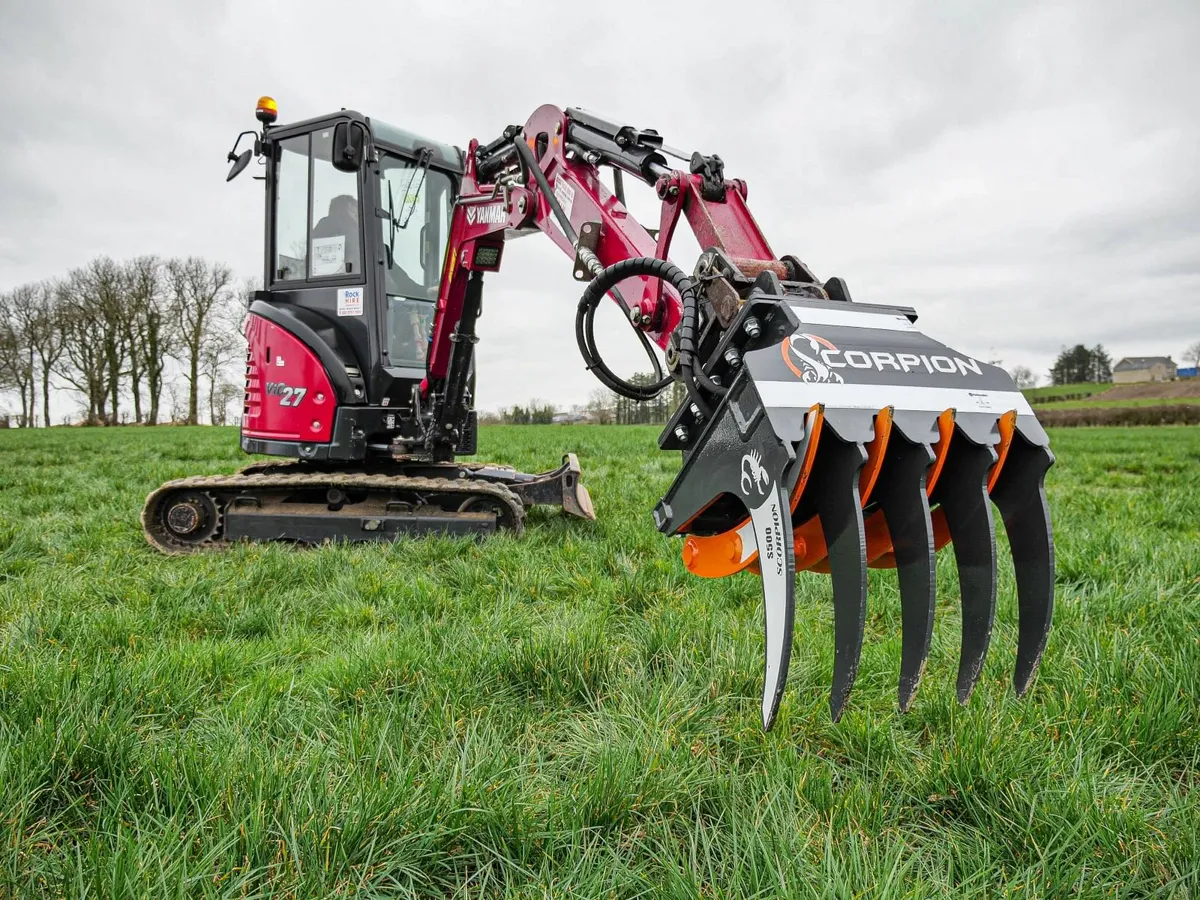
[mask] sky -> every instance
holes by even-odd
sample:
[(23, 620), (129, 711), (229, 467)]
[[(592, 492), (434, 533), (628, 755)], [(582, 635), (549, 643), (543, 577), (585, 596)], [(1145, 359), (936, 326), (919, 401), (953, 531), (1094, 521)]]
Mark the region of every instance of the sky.
[[(544, 4), (509, 2), (216, 2), (40, 0), (0, 7), (0, 290), (63, 273), (97, 255), (198, 255), (225, 262), (245, 276), (262, 270), (262, 187), (247, 176), (225, 185), (226, 154), (239, 130), (253, 128), (256, 97), (275, 96), (283, 123), (347, 107), (451, 144), (491, 139), (544, 103), (580, 106), (662, 133), (673, 146), (722, 155), (728, 176), (748, 181), (750, 206), (776, 253), (798, 255), (820, 277), (843, 276), (857, 301), (913, 306), (925, 333), (968, 355), (1045, 374), (1062, 345), (1103, 343), (1112, 355), (1173, 355), (1200, 336), (1200, 2), (1155, 2), (796, 3), (792, 2), (690, 3), (653, 17), (646, 3)], [(508, 244), (503, 272), (488, 279), (479, 348), (480, 407), (490, 409), (535, 398), (564, 406), (584, 402), (596, 385), (574, 347), (573, 316), (580, 289), (567, 258), (538, 234)], [(601, 348), (619, 372), (646, 368), (635, 340), (614, 306), (602, 319)], [(629, 204), (645, 225), (656, 227), (656, 201), (648, 188)], [(679, 240), (671, 255), (688, 272), (698, 251), (694, 241)]]

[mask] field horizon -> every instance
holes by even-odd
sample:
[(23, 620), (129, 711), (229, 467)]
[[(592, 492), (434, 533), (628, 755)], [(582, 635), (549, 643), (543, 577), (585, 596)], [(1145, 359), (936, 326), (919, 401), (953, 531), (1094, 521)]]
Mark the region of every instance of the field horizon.
[(792, 672), (774, 731), (763, 735), (757, 719), (762, 663), (761, 595), (754, 575), (706, 582), (684, 571), (678, 543), (655, 532), (650, 511), (678, 468), (678, 456), (655, 449), (656, 426), (492, 426), (481, 429), (479, 458), (539, 471), (576, 451), (599, 516), (594, 524), (534, 510), (522, 536), (313, 548), (245, 546), (183, 558), (159, 556), (142, 538), (138, 514), (146, 494), (169, 478), (234, 471), (251, 460), (238, 449), (235, 428), (179, 427), (0, 431), (0, 896), (151, 897), (848, 897), (1200, 897), (1200, 428), (1183, 426), (1061, 429), (1050, 433), (1058, 462), (1047, 478), (1058, 558), (1055, 622), (1037, 682), (1023, 701), (1012, 696), (1017, 604), (1004, 537), (997, 622), (984, 673), (967, 707), (953, 700), (961, 617), (952, 554), (939, 553), (937, 622), (927, 672), (910, 713), (896, 712), (901, 620), (894, 572), (872, 570), (862, 667), (842, 722), (828, 721), (833, 639), (828, 577), (799, 576)]

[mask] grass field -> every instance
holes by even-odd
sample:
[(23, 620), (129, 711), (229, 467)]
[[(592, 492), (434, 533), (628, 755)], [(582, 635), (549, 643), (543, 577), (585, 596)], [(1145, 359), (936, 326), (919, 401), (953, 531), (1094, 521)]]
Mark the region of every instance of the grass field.
[(601, 519), (595, 525), (535, 514), (525, 535), (475, 543), (437, 540), (380, 547), (246, 547), (194, 558), (160, 558), (142, 541), (137, 516), (145, 494), (164, 479), (232, 470), (244, 462), (231, 429), (0, 431), (0, 896), (195, 897), (698, 897), (1200, 897), (1200, 428), (1071, 429), (1052, 435), (1058, 459), (1049, 486), (1058, 542), (1057, 616), (1039, 678), (1029, 697), (1017, 702), (1009, 686), (1016, 627), (1011, 566), (1003, 555), (999, 616), (991, 655), (970, 706), (953, 701), (960, 622), (951, 558), (940, 560), (938, 622), (925, 681), (907, 717), (894, 711), (901, 625), (894, 573), (872, 572), (869, 627), (860, 675), (843, 722), (831, 725), (826, 704), (834, 649), (827, 579), (800, 577), (793, 672), (775, 731), (761, 734), (757, 710), (762, 665), (759, 584), (752, 575), (708, 583), (685, 575), (677, 544), (654, 532), (649, 512), (678, 462), (654, 449), (654, 428), (485, 428), (481, 456), (531, 468), (553, 466), (561, 449), (578, 451)]
[(1109, 400), (1104, 398), (1104, 394), (1100, 394), (1094, 399), (1089, 399), (1043, 402), (1036, 405), (1035, 410), (1048, 410), (1094, 408), (1159, 407), (1176, 404), (1200, 404), (1200, 397), (1164, 398), (1134, 398)]
[(1110, 383), (1061, 385), (1027, 389), (1024, 393), (1036, 410), (1052, 410), (1096, 408), (1150, 407), (1177, 404), (1200, 404), (1200, 379), (1182, 379), (1173, 382), (1114, 385)]

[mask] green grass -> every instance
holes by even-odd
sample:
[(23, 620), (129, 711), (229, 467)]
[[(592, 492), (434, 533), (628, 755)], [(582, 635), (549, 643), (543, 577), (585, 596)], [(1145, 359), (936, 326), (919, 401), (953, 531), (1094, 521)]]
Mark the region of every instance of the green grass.
[(800, 577), (792, 676), (775, 730), (764, 736), (756, 723), (762, 660), (759, 583), (752, 575), (707, 582), (686, 575), (673, 542), (654, 532), (649, 509), (671, 479), (678, 458), (655, 451), (653, 428), (485, 428), (480, 455), (529, 468), (552, 467), (562, 449), (578, 450), (601, 520), (594, 524), (535, 514), (525, 535), (475, 543), (443, 540), (299, 551), (272, 545), (184, 559), (157, 556), (142, 540), (137, 518), (144, 495), (165, 478), (232, 470), (243, 462), (231, 429), (0, 431), (0, 896), (139, 897), (776, 897), (1200, 897), (1200, 428), (1075, 429), (1058, 432), (1049, 487), (1058, 540), (1058, 612), (1039, 678), (1025, 701), (1010, 695), (1017, 620), (1010, 563), (1004, 558), (994, 646), (973, 701), (963, 709), (953, 699), (960, 622), (954, 566), (941, 559), (938, 619), (927, 676), (909, 715), (894, 711), (901, 624), (894, 572), (872, 572), (869, 627), (860, 675), (843, 722), (831, 725), (826, 702), (834, 652), (827, 578)]
[(1034, 406), (1035, 411), (1089, 408), (1119, 408), (1153, 406), (1166, 406), (1178, 404), (1200, 404), (1200, 397), (1158, 397), (1115, 399), (1104, 399), (1105, 393), (1114, 387), (1112, 383), (1078, 384), (1049, 386), (1027, 389), (1023, 392)]
[(1115, 400), (1104, 400), (1101, 393), (1099, 399), (1088, 399), (1064, 401), (1052, 401), (1039, 403), (1034, 407), (1035, 411), (1080, 408), (1117, 408), (1140, 407), (1169, 406), (1180, 404), (1200, 404), (1200, 397), (1140, 398), (1134, 398)]

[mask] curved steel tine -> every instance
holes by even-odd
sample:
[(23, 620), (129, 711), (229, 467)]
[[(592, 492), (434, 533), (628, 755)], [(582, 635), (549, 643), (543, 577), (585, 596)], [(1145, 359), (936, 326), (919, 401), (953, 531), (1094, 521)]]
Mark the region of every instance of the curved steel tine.
[(893, 435), (879, 480), (873, 494), (883, 513), (894, 552), (899, 582), (902, 618), (902, 655), (898, 691), (899, 709), (907, 713), (923, 673), (931, 640), (936, 599), (936, 579), (934, 537), (926, 486), (926, 471), (936, 456), (929, 444), (912, 443), (902, 436)]
[(818, 448), (809, 490), (821, 527), (827, 549), (833, 590), (835, 645), (834, 673), (830, 699), (831, 716), (834, 723), (840, 719), (858, 670), (865, 627), (867, 580), (866, 545), (864, 523), (858, 486), (859, 472), (868, 455), (861, 443), (845, 442), (831, 433), (824, 436)]
[(787, 488), (777, 478), (768, 490), (762, 504), (750, 509), (751, 522), (759, 554), (764, 605), (765, 659), (762, 704), (762, 722), (764, 731), (769, 731), (773, 725), (787, 680), (794, 624), (795, 560)]
[(1007, 459), (992, 493), (992, 499), (1001, 513), (1012, 550), (1019, 606), (1019, 628), (1017, 654), (1013, 683), (1018, 697), (1027, 691), (1038, 668), (1047, 641), (1052, 619), (1055, 584), (1053, 538), (1044, 482), (1046, 473), (1055, 460), (1048, 447), (1033, 445), (1018, 432), (1014, 437)]
[(932, 499), (940, 504), (945, 516), (956, 558), (962, 603), (962, 635), (961, 654), (956, 693), (961, 704), (967, 702), (981, 673), (987, 653), (994, 620), (997, 584), (995, 534), (987, 488), (989, 470), (997, 457), (991, 445), (974, 443), (957, 430)]

